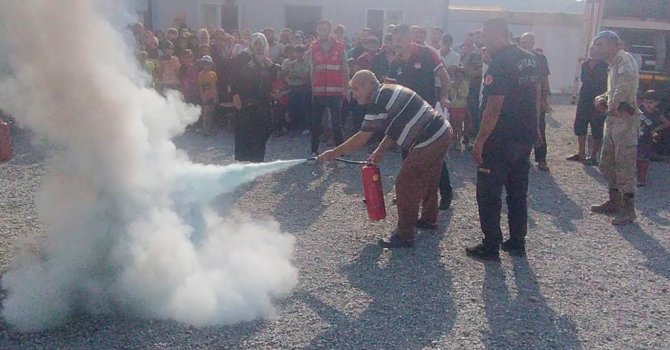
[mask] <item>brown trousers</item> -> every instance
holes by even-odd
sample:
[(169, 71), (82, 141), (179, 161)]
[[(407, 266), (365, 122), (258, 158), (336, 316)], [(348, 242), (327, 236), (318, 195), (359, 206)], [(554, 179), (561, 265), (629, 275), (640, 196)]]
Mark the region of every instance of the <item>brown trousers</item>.
[(432, 224), (436, 224), (438, 220), (438, 185), (442, 167), (442, 163), (450, 143), (452, 131), (450, 127), (442, 136), (426, 147), (410, 150), (402, 164), (396, 180), (395, 186), (398, 212), (398, 234), (401, 238), (410, 240), (414, 238), (420, 205), (422, 207), (420, 219)]

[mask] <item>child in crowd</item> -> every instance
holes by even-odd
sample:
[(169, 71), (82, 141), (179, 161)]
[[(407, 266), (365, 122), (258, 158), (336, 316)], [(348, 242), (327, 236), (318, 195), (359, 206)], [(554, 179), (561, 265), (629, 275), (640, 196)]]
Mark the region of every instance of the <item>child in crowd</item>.
[(166, 39), (170, 41), (174, 44), (175, 44), (175, 55), (180, 58), (183, 50), (178, 44), (177, 46), (177, 41), (179, 38), (179, 31), (175, 28), (169, 28), (166, 33)]
[(184, 96), (185, 102), (193, 104), (199, 104), (199, 98), (198, 73), (198, 69), (195, 64), (193, 52), (189, 49), (184, 49), (180, 57), (181, 66), (179, 75), (180, 85), (180, 89)]
[(211, 46), (208, 44), (200, 44), (199, 47), (198, 56), (201, 58), (205, 56), (211, 56)]
[(289, 99), (289, 88), (286, 82), (280, 65), (275, 64), (273, 69), (272, 94), (273, 103), (272, 104), (272, 129), (275, 137), (282, 136), (286, 129), (287, 123), (287, 110)]
[(653, 144), (655, 131), (664, 127), (670, 127), (670, 121), (667, 114), (668, 112), (667, 107), (662, 107), (660, 94), (653, 90), (647, 90), (641, 97), (641, 108), (643, 112), (641, 116), (640, 132), (638, 142), (637, 175), (637, 186), (646, 186), (647, 182), (647, 175), (650, 158), (654, 156)]
[(286, 72), (286, 68), (290, 63), (292, 61), (295, 59), (295, 48), (293, 44), (287, 44), (284, 49), (284, 56), (283, 54), (284, 59), (281, 64), (281, 69)]
[(201, 68), (200, 72), (197, 79), (200, 95), (200, 102), (202, 109), (201, 120), (201, 124), (204, 134), (207, 136), (211, 135), (213, 131), (213, 123), (214, 115), (218, 101), (218, 94), (217, 87), (218, 77), (214, 69), (214, 64), (211, 56), (206, 55), (197, 61)]
[(145, 82), (145, 86), (151, 88), (155, 88), (155, 65), (153, 61), (148, 59), (148, 54), (146, 51), (142, 51), (138, 54), (138, 58), (140, 65), (147, 75)]
[(174, 44), (170, 41), (164, 41), (161, 48), (163, 52), (163, 54), (158, 61), (157, 70), (157, 74), (159, 86), (159, 90), (164, 93), (168, 89), (178, 90), (180, 82), (179, 79), (180, 62), (178, 58), (174, 56)]
[(464, 124), (467, 117), (467, 100), (469, 92), (469, 83), (464, 69), (453, 65), (448, 68), (449, 77), (452, 77), (453, 81), (449, 89), (449, 98), (451, 102), (450, 106), (448, 107), (449, 115), (449, 119), (454, 131), (453, 147), (457, 147), (461, 145), (461, 138), (464, 132)]
[(287, 63), (282, 67), (285, 74), (287, 83), (289, 87), (288, 122), (289, 136), (294, 137), (307, 130), (306, 117), (310, 107), (310, 101), (311, 91), (309, 66), (305, 58), (306, 47), (303, 45), (295, 45), (293, 52), (295, 58)]
[(182, 52), (187, 49), (189, 49), (189, 39), (191, 35), (190, 31), (187, 29), (183, 29), (179, 32), (179, 36), (174, 43), (175, 43), (176, 47), (176, 52)]

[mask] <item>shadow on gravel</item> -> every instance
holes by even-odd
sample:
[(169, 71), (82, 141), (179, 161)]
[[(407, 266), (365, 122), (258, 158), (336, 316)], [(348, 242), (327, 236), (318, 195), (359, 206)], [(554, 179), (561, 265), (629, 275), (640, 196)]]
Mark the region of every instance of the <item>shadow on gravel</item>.
[(636, 249), (647, 258), (646, 266), (649, 270), (660, 276), (670, 279), (670, 253), (660, 242), (650, 235), (645, 232), (637, 223), (625, 226), (615, 226), (618, 233)]
[(667, 175), (670, 173), (670, 167), (668, 163), (652, 162), (649, 170), (648, 179), (648, 186), (637, 188), (636, 201), (636, 208), (638, 213), (659, 225), (670, 226), (670, 220), (659, 215), (660, 212), (665, 211), (666, 215), (670, 210), (667, 204), (667, 198), (670, 198), (670, 176)]
[(324, 203), (324, 195), (333, 182), (331, 178), (336, 175), (332, 172), (325, 172), (317, 170), (314, 165), (298, 165), (272, 175), (275, 185), (270, 191), (282, 200), (276, 204), (272, 215), (281, 225), (282, 230), (294, 233), (303, 232), (323, 216), (324, 211), (328, 208), (328, 203)]
[[(572, 221), (583, 219), (583, 209), (566, 194), (555, 180), (551, 173), (538, 172), (538, 174), (532, 174), (529, 187), (528, 202), (528, 208), (548, 215), (552, 217), (553, 224), (563, 233), (574, 232), (578, 229)], [(529, 226), (533, 227), (538, 225), (529, 219)]]
[[(356, 318), (351, 318), (320, 300), (316, 295), (304, 294), (299, 297), (315, 311), (331, 327), (312, 341), (306, 348), (401, 349), (415, 349), (433, 346), (433, 342), (449, 332), (455, 323), (457, 311), (450, 296), (452, 291), (452, 281), (449, 273), (440, 261), (441, 252), (440, 247), (441, 234), (420, 232), (418, 236), (417, 245), (411, 249), (392, 251), (384, 251), (377, 244), (367, 246), (353, 263), (341, 269), (353, 287), (364, 291), (372, 300), (363, 314)], [(380, 264), (378, 260), (389, 253), (388, 264)], [(444, 230), (445, 225), (440, 225), (440, 230)]]
[(505, 273), (500, 264), (492, 263), (485, 263), (485, 275), (483, 285), (483, 295), (489, 331), (483, 331), (482, 340), (488, 349), (582, 349), (583, 347), (577, 336), (576, 326), (568, 317), (557, 315), (547, 304), (539, 289), (537, 278), (526, 258), (512, 258), (513, 266), (513, 275), (517, 294), (513, 296), (506, 282)]
[(0, 322), (0, 349), (7, 349), (152, 349), (203, 348), (209, 349), (222, 348), (239, 348), (244, 341), (249, 338), (263, 327), (266, 322), (261, 320), (243, 323), (231, 326), (222, 326), (197, 328), (170, 320), (147, 320), (121, 316), (98, 316), (83, 315), (72, 318), (64, 327), (46, 331), (34, 333), (20, 333), (11, 329), (5, 322)]
[[(590, 166), (584, 165), (583, 168), (585, 173), (591, 177), (599, 183), (604, 186), (607, 186), (607, 183), (602, 175), (599, 170), (597, 166)], [(606, 194), (607, 188), (608, 187), (604, 187), (604, 190)]]
[(547, 113), (545, 119), (546, 125), (548, 128), (559, 129), (563, 128), (563, 126), (560, 120), (554, 117), (553, 114), (557, 112), (550, 112), (552, 113)]

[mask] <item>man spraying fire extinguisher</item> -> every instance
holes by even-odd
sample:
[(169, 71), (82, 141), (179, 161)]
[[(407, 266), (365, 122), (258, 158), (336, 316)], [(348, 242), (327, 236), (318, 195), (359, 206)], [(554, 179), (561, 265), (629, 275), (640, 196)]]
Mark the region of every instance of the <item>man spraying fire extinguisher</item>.
[(385, 138), (370, 156), (369, 163), (378, 164), (385, 153), (395, 143), (409, 154), (403, 161), (395, 184), (398, 213), (398, 232), (379, 242), (385, 248), (413, 247), (417, 228), (428, 229), (437, 229), (438, 213), (438, 205), (437, 190), (443, 159), (447, 151), (452, 133), (452, 128), (446, 120), (415, 92), (402, 86), (393, 84), (381, 84), (370, 70), (363, 70), (356, 73), (351, 80), (351, 86), (354, 97), (360, 105), (368, 105), (367, 114), (359, 132), (334, 149), (325, 152), (318, 156), (319, 162), (330, 162), (365, 145), (375, 130), (381, 129), (385, 130)]

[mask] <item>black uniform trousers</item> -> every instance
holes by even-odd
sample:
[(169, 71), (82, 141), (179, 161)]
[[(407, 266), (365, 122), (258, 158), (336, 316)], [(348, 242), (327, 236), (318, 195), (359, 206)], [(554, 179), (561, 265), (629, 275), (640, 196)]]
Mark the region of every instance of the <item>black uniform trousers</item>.
[(547, 153), (548, 151), (546, 139), (546, 112), (540, 112), (539, 125), (540, 136), (542, 139), (542, 144), (535, 147), (534, 152), (535, 158), (535, 162), (539, 163), (543, 162), (546, 163), (547, 159)]
[(487, 145), (483, 153), (483, 164), (478, 167), (476, 196), (478, 205), (481, 229), (484, 235), (483, 243), (490, 248), (497, 250), (502, 242), (502, 232), (500, 226), (501, 211), (502, 207), (501, 200), (503, 185), (507, 194), (506, 200), (508, 208), (508, 219), (511, 239), (524, 242), (527, 231), (527, 204), (528, 178), (530, 153), (533, 148), (533, 144), (523, 144), (511, 142), (505, 144)]

